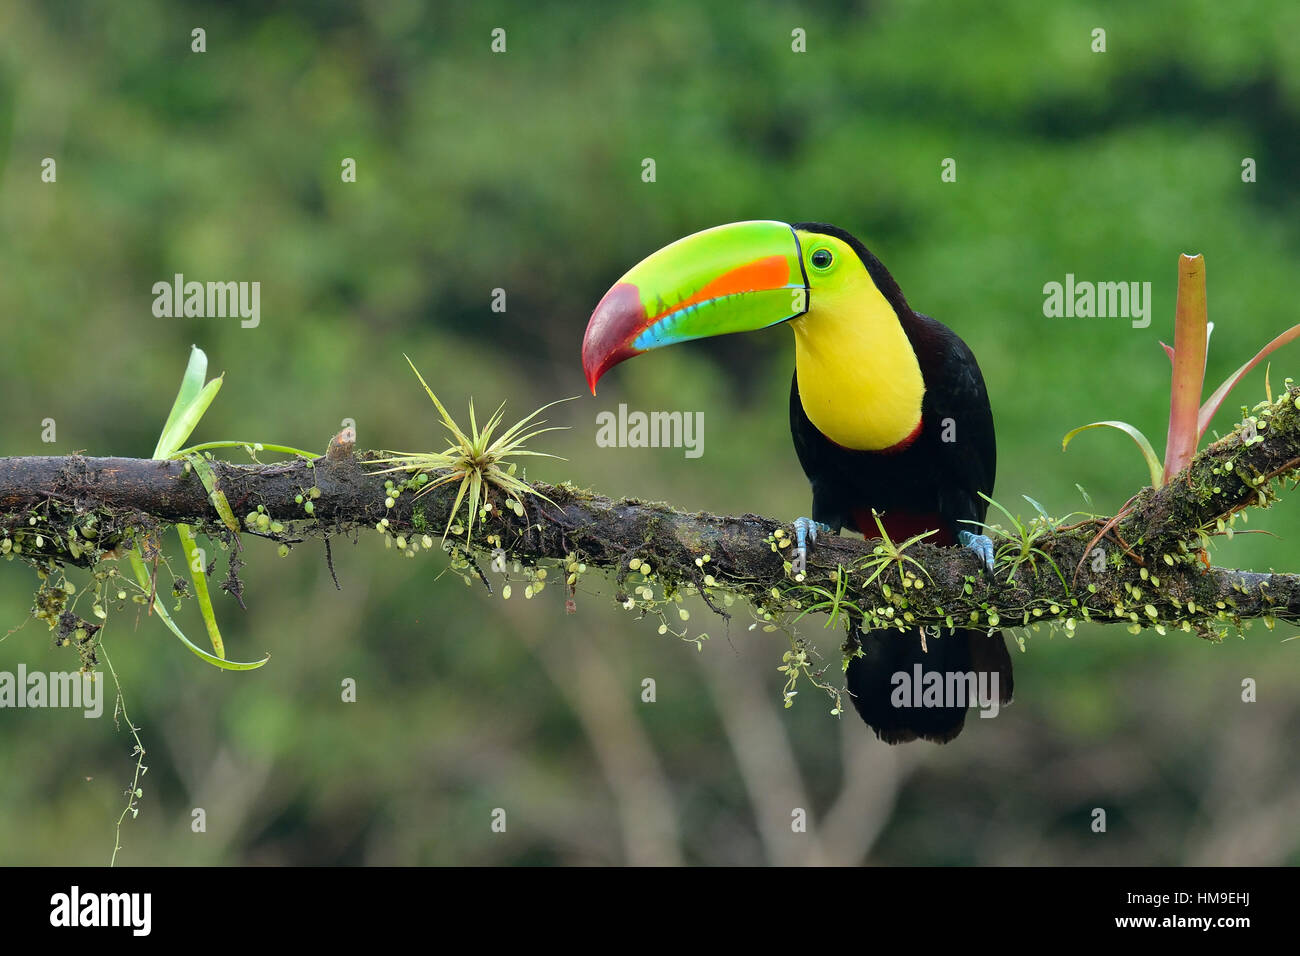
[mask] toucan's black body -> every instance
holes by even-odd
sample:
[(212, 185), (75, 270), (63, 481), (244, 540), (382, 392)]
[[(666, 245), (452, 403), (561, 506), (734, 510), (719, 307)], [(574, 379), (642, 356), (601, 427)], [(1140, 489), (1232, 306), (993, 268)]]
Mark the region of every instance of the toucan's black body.
[[(992, 413), (981, 373), (971, 349), (944, 324), (913, 311), (883, 264), (852, 235), (826, 224), (806, 223), (794, 227), (837, 237), (857, 251), (873, 281), (895, 311), (918, 360), (925, 385), (920, 430), (901, 447), (877, 452), (850, 450), (827, 439), (809, 420), (800, 401), (797, 372), (791, 388), (790, 417), (795, 450), (813, 489), (812, 517), (834, 529), (851, 528), (871, 538), (880, 536), (871, 511), (880, 512), (887, 532), (895, 543), (928, 529), (938, 532), (925, 540), (935, 544), (956, 544), (958, 531), (977, 531), (988, 509), (980, 494), (992, 495), (997, 460)], [(849, 661), (846, 684), (859, 713), (883, 741), (895, 743), (921, 738), (943, 743), (960, 734), (967, 710), (957, 707), (896, 707), (891, 701), (895, 673), (913, 674), (916, 663), (926, 672), (997, 672), (1000, 701), (1009, 702), (1013, 688), (1011, 662), (1001, 634), (963, 628), (927, 634), (924, 651), (920, 631), (862, 631), (855, 627), (851, 635), (863, 652)], [(862, 408), (861, 415), (872, 416), (872, 408)]]

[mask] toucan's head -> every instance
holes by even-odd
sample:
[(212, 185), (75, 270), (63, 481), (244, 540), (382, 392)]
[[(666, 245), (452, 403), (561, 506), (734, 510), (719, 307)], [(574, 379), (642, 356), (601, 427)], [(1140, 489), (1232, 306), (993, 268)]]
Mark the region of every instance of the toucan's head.
[(628, 358), (657, 347), (734, 332), (753, 331), (786, 322), (816, 323), (819, 315), (845, 309), (852, 300), (883, 299), (896, 313), (907, 307), (896, 284), (876, 258), (850, 234), (826, 224), (749, 221), (708, 228), (657, 251), (631, 269), (605, 294), (593, 313), (584, 336), (582, 355), (585, 374), (594, 394), (597, 381), (611, 367)]

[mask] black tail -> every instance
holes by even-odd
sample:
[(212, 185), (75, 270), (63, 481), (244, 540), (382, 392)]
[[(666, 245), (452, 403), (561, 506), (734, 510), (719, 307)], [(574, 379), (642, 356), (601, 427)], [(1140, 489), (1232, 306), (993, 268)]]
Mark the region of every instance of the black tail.
[[(943, 744), (955, 738), (963, 728), (967, 706), (945, 705), (957, 699), (949, 691), (959, 683), (947, 675), (975, 675), (977, 689), (997, 697), (1002, 705), (1011, 702), (1013, 689), (1012, 665), (1002, 634), (971, 630), (943, 630), (939, 636), (928, 635), (923, 650), (920, 631), (861, 631), (854, 627), (849, 640), (860, 647), (863, 655), (851, 657), (846, 674), (848, 690), (860, 715), (882, 741), (893, 744), (922, 739)], [(935, 685), (930, 673), (942, 674), (942, 704), (933, 697), (925, 704), (924, 688)], [(965, 680), (963, 690), (969, 693), (971, 681)], [(914, 688), (918, 672), (921, 676), (920, 688)]]

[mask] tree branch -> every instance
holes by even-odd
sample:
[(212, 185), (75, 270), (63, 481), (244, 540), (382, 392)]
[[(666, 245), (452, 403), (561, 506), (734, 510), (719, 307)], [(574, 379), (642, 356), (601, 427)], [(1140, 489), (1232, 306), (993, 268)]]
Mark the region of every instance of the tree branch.
[[(1240, 509), (1271, 504), (1281, 483), (1300, 469), (1300, 389), (1293, 388), (1203, 451), (1162, 489), (1144, 489), (1100, 539), (1106, 522), (1094, 517), (1076, 525), (1010, 530), (991, 577), (966, 550), (916, 543), (900, 555), (894, 545), (830, 536), (820, 537), (802, 581), (790, 576), (790, 542), (781, 522), (754, 515), (734, 517), (682, 512), (665, 504), (606, 497), (566, 485), (533, 484), (553, 504), (527, 497), (524, 518), (511, 511), (499, 494), (467, 546), (461, 533), (446, 537), (455, 559), (472, 562), (498, 548), (529, 566), (551, 558), (615, 572), (620, 589), (656, 582), (666, 593), (700, 591), (715, 609), (720, 595), (732, 594), (773, 615), (791, 611), (848, 611), (871, 627), (962, 624), (993, 628), (1055, 620), (1071, 630), (1079, 619), (1188, 630), (1210, 637), (1251, 617), (1300, 621), (1300, 576), (1211, 568), (1202, 551), (1210, 536), (1226, 531)], [(215, 538), (233, 539), (217, 515), (198, 476), (181, 462), (75, 456), (0, 458), (0, 548), (35, 565), (93, 565), (167, 524), (185, 522)], [(406, 492), (387, 509), (384, 479), (369, 454), (332, 456), (274, 464), (211, 463), (218, 484), (238, 517), (261, 508), (283, 531), (244, 527), (245, 532), (289, 543), (372, 528), (386, 517), (389, 537), (441, 540), (458, 490), (455, 482), (419, 496)], [(628, 567), (634, 558), (652, 567), (652, 581)], [(310, 516), (296, 497), (314, 505)]]

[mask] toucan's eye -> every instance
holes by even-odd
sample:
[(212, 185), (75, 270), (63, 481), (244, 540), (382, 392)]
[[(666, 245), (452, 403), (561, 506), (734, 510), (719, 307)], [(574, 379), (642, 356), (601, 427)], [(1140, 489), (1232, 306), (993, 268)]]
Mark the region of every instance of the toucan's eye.
[(833, 263), (833, 256), (830, 250), (825, 248), (814, 250), (810, 258), (811, 263), (815, 268), (822, 269), (828, 268)]

